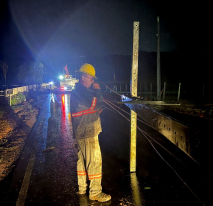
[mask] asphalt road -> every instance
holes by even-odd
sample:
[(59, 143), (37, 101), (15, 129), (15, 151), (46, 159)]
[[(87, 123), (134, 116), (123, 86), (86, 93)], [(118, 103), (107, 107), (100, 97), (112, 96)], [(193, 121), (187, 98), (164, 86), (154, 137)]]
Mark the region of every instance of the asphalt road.
[(6, 206), (37, 205), (77, 206), (98, 205), (140, 205), (144, 206), (161, 205), (169, 206), (174, 205), (188, 206), (213, 205), (210, 193), (212, 194), (212, 181), (209, 174), (205, 171), (185, 154), (161, 135), (147, 126), (140, 124), (140, 128), (148, 133), (155, 141), (152, 140), (148, 137), (144, 137), (138, 130), (137, 141), (137, 164), (136, 173), (130, 173), (129, 169), (130, 145), (130, 123), (116, 112), (108, 109), (104, 109), (101, 116), (103, 131), (99, 137), (102, 154), (103, 164), (103, 175), (102, 182), (103, 192), (111, 194), (112, 198), (111, 202), (99, 203), (89, 200), (87, 195), (80, 196), (77, 194), (78, 190), (76, 165), (77, 159), (77, 146), (76, 141), (72, 136), (72, 131), (69, 106), (69, 94), (49, 94), (31, 134), (18, 161), (9, 176), (0, 182), (0, 205)]

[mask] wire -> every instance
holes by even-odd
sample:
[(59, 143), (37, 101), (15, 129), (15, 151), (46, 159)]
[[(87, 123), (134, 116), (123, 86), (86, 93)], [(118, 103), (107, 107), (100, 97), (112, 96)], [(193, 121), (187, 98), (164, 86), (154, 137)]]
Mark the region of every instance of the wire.
[[(148, 136), (160, 146), (165, 150), (171, 155), (175, 158), (180, 162), (181, 162), (179, 159), (170, 152), (158, 142), (156, 140), (146, 133), (144, 133)], [(149, 127), (154, 128), (152, 129), (156, 130), (155, 128), (151, 126), (140, 116), (139, 117), (143, 119), (141, 120), (137, 118), (137, 120), (141, 122)], [(129, 115), (131, 114), (127, 112), (114, 104), (108, 100), (104, 99), (106, 101), (114, 106), (118, 108), (122, 111), (128, 114)], [(188, 156), (198, 164), (200, 165), (197, 161), (186, 153)]]
[[(182, 163), (180, 160), (169, 151), (161, 144), (158, 142), (148, 134), (144, 131), (143, 132), (148, 136), (150, 136), (148, 137), (154, 141), (154, 142), (160, 146), (171, 155), (177, 160)], [(137, 118), (137, 120), (141, 122), (154, 129), (156, 129), (152, 127), (145, 122)], [(106, 102), (116, 107), (119, 107), (115, 105), (114, 104), (107, 100), (109, 102)], [(124, 110), (121, 111), (123, 111), (129, 115), (131, 114), (129, 113)], [(119, 113), (117, 110), (115, 111)], [(140, 129), (139, 126), (138, 129)], [(122, 115), (121, 112), (120, 114)], [(111, 109), (110, 111), (112, 111)], [(128, 121), (130, 121), (129, 119)]]
[(120, 96), (123, 96), (113, 90), (105, 84), (103, 82), (99, 82), (101, 83), (107, 87), (109, 89), (116, 94)]
[[(201, 164), (195, 160), (195, 159), (185, 152), (185, 154), (189, 157), (195, 162), (199, 165)], [(163, 115), (163, 114), (156, 110), (155, 111), (155, 112), (161, 115)], [(147, 124), (148, 126), (156, 130), (155, 128)], [(152, 108), (146, 105), (146, 107), (147, 107), (151, 109), (152, 109)], [(170, 118), (172, 119), (171, 116)], [(165, 116), (166, 116), (166, 115), (165, 114)], [(140, 121), (140, 120), (139, 119), (139, 121)]]
[[(131, 114), (127, 112), (119, 107), (108, 100), (107, 99), (103, 99), (106, 101), (110, 103), (114, 106), (118, 108), (122, 111), (128, 114), (129, 115)], [(142, 120), (139, 119), (137, 120), (147, 125), (148, 126), (153, 128), (154, 130), (155, 128), (149, 125), (148, 124), (143, 118), (139, 116)]]
[(149, 142), (153, 148), (163, 161), (171, 168), (178, 177), (183, 183), (190, 191), (200, 202), (200, 203), (204, 205), (204, 204), (200, 199), (193, 191), (181, 177), (173, 167), (167, 162), (157, 150), (155, 147), (146, 136), (144, 132), (144, 131), (137, 127)]
[[(143, 135), (147, 140), (156, 152), (160, 157), (174, 172), (183, 183), (190, 191), (200, 202), (203, 206), (204, 204), (199, 198), (192, 190), (187, 184), (180, 176), (174, 168), (165, 160), (155, 147), (152, 143), (152, 142), (147, 138), (151, 136), (149, 135), (137, 126), (137, 128)], [(109, 101), (107, 100), (106, 102), (105, 98), (103, 101), (109, 106), (112, 108), (122, 116), (128, 121), (130, 121), (130, 119), (129, 119), (121, 113), (120, 112), (116, 110), (116, 108), (111, 105), (112, 104), (114, 103), (111, 103), (110, 105)], [(150, 139), (154, 140), (157, 143), (153, 138)], [(167, 151), (171, 154), (168, 150), (165, 151)], [(163, 148), (165, 149), (164, 146)]]
[[(156, 130), (155, 128), (151, 126), (140, 116), (139, 115), (140, 118), (144, 120), (145, 121), (143, 121), (139, 119), (137, 120), (139, 121)], [(121, 96), (123, 96), (117, 93), (113, 90), (107, 86), (107, 85), (102, 82), (101, 83), (103, 84), (113, 92), (118, 95)], [(198, 162), (192, 157), (186, 153), (185, 154), (198, 164), (200, 165), (200, 163)], [(157, 113), (161, 115), (163, 115), (161, 113), (155, 110), (156, 112)], [(104, 99), (104, 100), (109, 102), (109, 100)], [(126, 113), (127, 113), (127, 112), (121, 109), (123, 111)], [(146, 106), (149, 108), (151, 107)], [(118, 107), (115, 105), (114, 105), (114, 106)]]

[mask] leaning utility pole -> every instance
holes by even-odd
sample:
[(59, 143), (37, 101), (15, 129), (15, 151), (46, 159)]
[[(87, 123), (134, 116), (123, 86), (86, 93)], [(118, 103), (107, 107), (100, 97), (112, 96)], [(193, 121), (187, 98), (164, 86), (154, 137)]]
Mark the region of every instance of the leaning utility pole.
[(157, 38), (157, 101), (160, 101), (161, 99), (161, 79), (160, 64), (160, 29), (159, 16), (157, 16), (157, 25), (158, 29)]
[[(133, 29), (133, 44), (132, 63), (132, 70), (130, 86), (130, 92), (132, 97), (137, 97), (138, 76), (138, 65), (139, 47), (139, 22), (134, 22)], [(135, 172), (136, 170), (136, 149), (137, 131), (137, 113), (131, 109), (131, 131), (130, 150), (130, 172)]]

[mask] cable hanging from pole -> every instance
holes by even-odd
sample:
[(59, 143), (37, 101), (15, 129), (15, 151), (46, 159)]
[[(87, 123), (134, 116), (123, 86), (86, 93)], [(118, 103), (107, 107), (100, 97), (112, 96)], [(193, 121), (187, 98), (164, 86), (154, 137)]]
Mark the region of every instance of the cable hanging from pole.
[[(140, 128), (137, 125), (137, 128), (143, 135), (153, 148), (162, 160), (172, 169), (177, 176), (190, 191), (199, 201), (203, 206), (204, 204), (199, 198), (187, 184), (180, 176), (174, 168), (165, 160), (155, 147), (149, 139), (149, 138), (151, 139), (160, 146), (168, 152), (174, 157), (174, 155), (172, 154), (165, 148), (160, 144), (144, 131)], [(122, 116), (128, 121), (130, 121), (129, 119), (120, 112), (113, 106), (111, 105), (115, 105), (109, 101), (105, 99), (102, 101), (105, 103), (118, 113)], [(126, 113), (130, 114), (129, 113), (125, 111), (125, 113)], [(144, 123), (143, 120), (142, 122)], [(175, 158), (178, 160), (176, 157)], [(122, 111), (124, 111), (123, 109)]]

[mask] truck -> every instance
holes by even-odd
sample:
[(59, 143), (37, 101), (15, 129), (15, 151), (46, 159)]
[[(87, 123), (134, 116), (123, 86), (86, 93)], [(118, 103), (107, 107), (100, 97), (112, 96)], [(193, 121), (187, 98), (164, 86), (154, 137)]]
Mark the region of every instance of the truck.
[(69, 72), (67, 68), (67, 64), (64, 69), (65, 73), (65, 75), (61, 75), (60, 78), (61, 79), (60, 82), (60, 90), (63, 91), (72, 91), (70, 90), (74, 89), (76, 82), (77, 84), (79, 80), (75, 78), (72, 77), (72, 75), (69, 75)]

